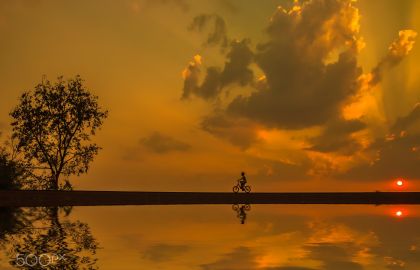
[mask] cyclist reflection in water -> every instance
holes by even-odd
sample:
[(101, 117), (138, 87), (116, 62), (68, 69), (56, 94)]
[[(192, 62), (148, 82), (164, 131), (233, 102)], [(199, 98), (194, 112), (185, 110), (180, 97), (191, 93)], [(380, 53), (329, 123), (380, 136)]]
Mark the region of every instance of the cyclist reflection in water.
[(246, 205), (244, 205), (240, 207), (239, 210), (238, 216), (240, 219), (241, 224), (245, 224), (246, 217), (245, 208), (244, 210), (245, 206)]
[(251, 207), (249, 204), (245, 204), (240, 206), (238, 204), (234, 204), (233, 206), (232, 204), (232, 209), (237, 212), (237, 216), (240, 220), (241, 225), (242, 224), (245, 224), (245, 222), (247, 215), (246, 211), (248, 211), (252, 208)]

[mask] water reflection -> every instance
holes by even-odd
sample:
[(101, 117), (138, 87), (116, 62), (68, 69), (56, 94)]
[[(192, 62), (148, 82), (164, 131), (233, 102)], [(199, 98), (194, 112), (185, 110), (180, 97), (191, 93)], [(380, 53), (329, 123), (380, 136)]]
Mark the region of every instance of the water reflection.
[[(0, 261), (0, 269), (17, 269), (16, 253), (50, 254), (65, 255), (67, 261), (59, 262), (57, 256), (53, 265), (48, 268), (20, 267), (20, 269), (111, 269), (212, 270), (351, 270), (416, 270), (420, 269), (420, 206), (372, 206), (359, 205), (347, 206), (321, 205), (252, 205), (252, 218), (247, 218), (251, 207), (245, 203), (231, 206), (217, 205), (94, 207), (76, 207), (72, 210), (59, 208), (30, 208), (16, 209), (2, 208), (0, 212), (0, 235), (3, 250), (7, 255), (7, 262)], [(101, 244), (101, 249), (93, 237), (92, 230)], [(396, 211), (401, 211), (402, 215), (397, 218)], [(237, 218), (232, 217), (232, 210)]]
[(244, 204), (240, 205), (236, 204), (234, 204), (233, 203), (232, 208), (235, 212), (236, 210), (237, 216), (238, 219), (239, 217), (241, 225), (242, 224), (245, 224), (245, 222), (247, 215), (246, 211), (250, 211), (251, 207), (249, 204)]
[(0, 243), (3, 243), (7, 236), (12, 235), (14, 235), (18, 233), (24, 229), (27, 223), (27, 220), (25, 215), (23, 215), (22, 210), (18, 208), (2, 207), (0, 207)]
[(98, 269), (95, 255), (98, 247), (98, 243), (91, 233), (88, 224), (78, 221), (71, 221), (68, 217), (72, 208), (49, 207), (51, 208), (8, 208), (2, 207), (0, 211), (1, 222), (0, 223), (0, 247), (4, 252), (11, 266), (21, 269)]

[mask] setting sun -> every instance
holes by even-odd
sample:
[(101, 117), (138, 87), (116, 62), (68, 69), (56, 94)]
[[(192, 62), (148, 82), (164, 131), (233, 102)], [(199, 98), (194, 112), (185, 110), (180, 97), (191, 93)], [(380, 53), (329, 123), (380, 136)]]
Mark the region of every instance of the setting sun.
[(398, 180), (396, 183), (398, 187), (399, 186), (400, 187), (404, 185), (403, 181), (402, 180)]

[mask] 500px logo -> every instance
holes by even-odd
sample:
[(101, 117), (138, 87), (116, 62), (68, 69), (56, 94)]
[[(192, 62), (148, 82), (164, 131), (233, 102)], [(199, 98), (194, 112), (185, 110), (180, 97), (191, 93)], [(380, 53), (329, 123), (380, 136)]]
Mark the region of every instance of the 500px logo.
[(43, 253), (43, 254), (38, 255), (34, 254), (17, 254), (16, 259), (16, 266), (28, 266), (33, 267), (37, 265), (44, 267), (54, 264), (61, 260), (65, 261), (66, 260), (64, 255)]

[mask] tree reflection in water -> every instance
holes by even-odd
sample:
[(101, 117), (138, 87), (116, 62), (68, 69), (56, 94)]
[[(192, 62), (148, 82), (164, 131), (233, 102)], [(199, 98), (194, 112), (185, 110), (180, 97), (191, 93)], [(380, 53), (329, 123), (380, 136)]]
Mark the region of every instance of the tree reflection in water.
[(78, 221), (71, 221), (68, 217), (72, 208), (55, 207), (45, 208), (6, 208), (4, 207), (0, 209), (0, 248), (9, 259), (9, 264), (19, 269), (98, 269), (97, 264), (97, 260), (95, 257), (98, 243), (92, 235), (88, 224)]

